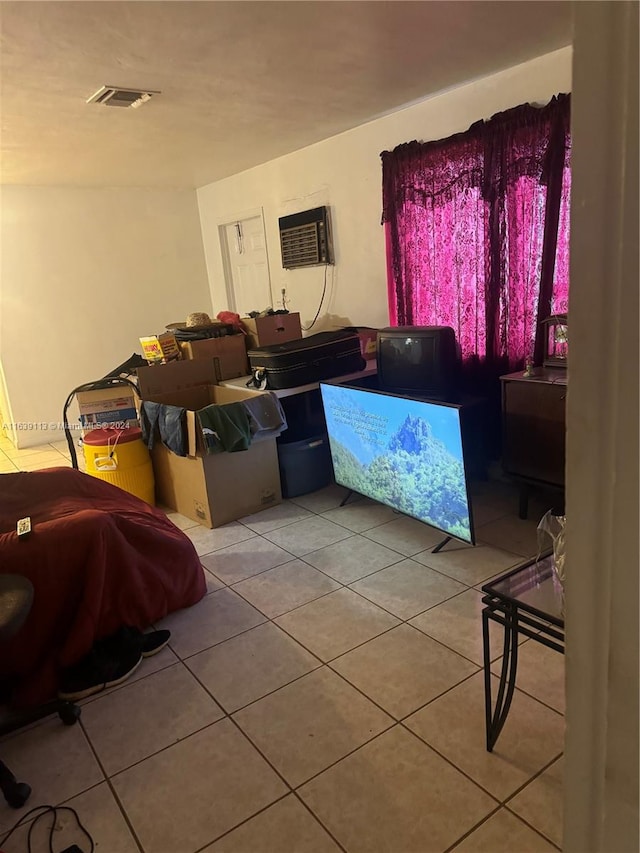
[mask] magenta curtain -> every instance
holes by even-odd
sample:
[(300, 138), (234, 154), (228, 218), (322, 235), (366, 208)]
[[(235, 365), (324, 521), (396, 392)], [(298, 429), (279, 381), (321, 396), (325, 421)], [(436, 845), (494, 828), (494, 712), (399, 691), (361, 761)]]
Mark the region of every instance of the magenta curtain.
[(566, 311), (568, 298), (570, 162), (569, 95), (559, 95), (544, 107), (520, 106), (473, 125), (468, 131), (440, 141), (428, 143), (410, 142), (383, 154), (383, 221), (386, 228), (390, 322), (395, 325), (451, 325), (455, 330), (466, 366), (481, 367), (488, 376), (520, 367), (528, 356), (541, 362), (543, 339), (540, 321), (554, 312)]

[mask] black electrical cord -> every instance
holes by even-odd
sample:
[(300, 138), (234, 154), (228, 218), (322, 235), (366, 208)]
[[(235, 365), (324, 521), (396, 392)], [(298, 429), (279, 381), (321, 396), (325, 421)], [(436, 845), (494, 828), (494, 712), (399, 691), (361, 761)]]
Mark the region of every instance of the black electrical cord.
[[(43, 805), (33, 808), (21, 817), (14, 825), (0, 840), (0, 845), (4, 844), (16, 830), (26, 822), (34, 812), (41, 812), (33, 820), (28, 832), (27, 841), (28, 853), (33, 853), (32, 848), (32, 834), (36, 826), (41, 819), (48, 815), (53, 815), (53, 820), (49, 830), (49, 853), (55, 853), (53, 846), (53, 838), (55, 827), (59, 812), (71, 812), (75, 819), (78, 827), (82, 832), (88, 841), (90, 846), (88, 853), (94, 853), (95, 845), (92, 837), (86, 828), (81, 822), (77, 812), (73, 808), (66, 806), (59, 806)], [(65, 849), (68, 850), (74, 850), (74, 845)], [(63, 849), (62, 853), (66, 853)]]
[(315, 316), (311, 324), (307, 327), (302, 327), (303, 331), (308, 331), (312, 329), (316, 322), (319, 316), (324, 300), (326, 291), (327, 281), (327, 270), (328, 264), (325, 264), (324, 275), (324, 281), (322, 294), (319, 306)]

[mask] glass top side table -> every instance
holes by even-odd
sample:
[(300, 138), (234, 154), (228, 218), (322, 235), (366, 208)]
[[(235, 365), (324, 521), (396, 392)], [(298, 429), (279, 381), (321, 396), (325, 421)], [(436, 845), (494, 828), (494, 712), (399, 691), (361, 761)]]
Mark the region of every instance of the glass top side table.
[[(493, 750), (508, 715), (515, 687), (518, 658), (518, 635), (522, 634), (548, 647), (564, 653), (564, 636), (563, 591), (553, 569), (553, 554), (546, 554), (540, 558), (528, 561), (482, 586), (484, 608), (482, 612), (485, 691), (486, 745), (489, 752)], [(504, 632), (503, 656), (495, 707), (492, 700), (489, 631), (490, 620), (503, 626)]]

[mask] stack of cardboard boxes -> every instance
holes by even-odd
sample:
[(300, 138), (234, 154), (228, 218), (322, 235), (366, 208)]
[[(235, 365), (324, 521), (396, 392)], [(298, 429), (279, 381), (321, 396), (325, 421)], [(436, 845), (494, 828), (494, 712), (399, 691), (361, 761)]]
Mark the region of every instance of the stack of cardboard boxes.
[(151, 364), (137, 370), (139, 400), (133, 388), (124, 385), (104, 390), (76, 393), (82, 430), (111, 424), (139, 426), (141, 401), (149, 401), (186, 408), (187, 456), (178, 456), (157, 439), (151, 452), (158, 505), (174, 510), (207, 527), (216, 527), (280, 503), (282, 499), (276, 438), (269, 438), (254, 442), (247, 451), (207, 454), (198, 426), (197, 411), (209, 405), (238, 402), (261, 392), (242, 388), (226, 388), (219, 385), (222, 381), (244, 376), (250, 373), (246, 350), (302, 338), (300, 315), (296, 313), (243, 319), (244, 333), (184, 342), (178, 341), (171, 332), (140, 339), (145, 357)]
[(178, 341), (172, 333), (168, 332), (158, 336), (151, 336), (140, 339), (145, 357), (150, 362), (164, 363), (181, 358), (188, 360), (207, 359), (213, 361), (216, 381), (218, 382), (243, 376), (249, 373), (247, 354), (248, 349), (282, 343), (301, 338), (302, 334), (299, 313), (277, 314), (254, 318), (246, 318), (241, 321), (245, 332), (189, 341)]

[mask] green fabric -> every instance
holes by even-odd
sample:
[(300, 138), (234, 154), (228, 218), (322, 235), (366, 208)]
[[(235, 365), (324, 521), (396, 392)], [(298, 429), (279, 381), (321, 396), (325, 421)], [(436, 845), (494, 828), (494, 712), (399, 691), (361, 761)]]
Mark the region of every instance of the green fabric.
[(207, 453), (236, 452), (249, 449), (251, 438), (249, 418), (244, 406), (241, 402), (222, 405), (214, 404), (198, 411), (197, 416), (203, 436)]

